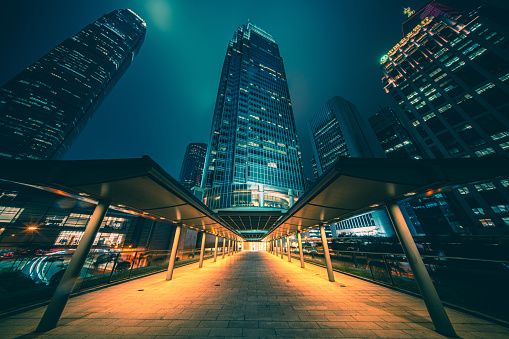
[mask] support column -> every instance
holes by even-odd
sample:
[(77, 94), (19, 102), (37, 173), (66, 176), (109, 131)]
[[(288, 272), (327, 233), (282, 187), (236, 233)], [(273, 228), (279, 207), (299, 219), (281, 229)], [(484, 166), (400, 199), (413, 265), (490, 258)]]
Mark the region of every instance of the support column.
[(386, 206), (387, 210), (392, 221), (396, 232), (408, 261), (416, 282), (434, 325), (437, 332), (446, 336), (457, 337), (455, 331), (445, 310), (419, 253), (409, 229), (405, 221), (397, 202), (393, 201), (387, 201)]
[(281, 259), (285, 258), (282, 256), (284, 256), (283, 243), (283, 239), (281, 236), (280, 241), (280, 247), (281, 253), (280, 251), (281, 257)]
[(202, 268), (203, 266), (203, 262), (205, 247), (206, 233), (204, 232), (202, 232), (202, 238), (201, 247), (199, 263), (199, 268)]
[(223, 237), (223, 242), (222, 255), (222, 259), (226, 258), (225, 257), (225, 250), (226, 238)]
[(301, 268), (305, 268), (303, 253), (302, 241), (301, 237), (301, 233), (300, 230), (297, 234), (298, 244), (299, 248), (299, 252), (300, 258)]
[(46, 310), (37, 327), (36, 332), (44, 332), (49, 330), (55, 328), (67, 303), (69, 297), (72, 292), (89, 253), (107, 210), (110, 202), (100, 201), (96, 207), (86, 227), (85, 231), (71, 260)]
[(167, 280), (172, 280), (172, 277), (176, 256), (181, 230), (181, 225), (177, 225), (171, 252), (166, 279)]
[(215, 239), (215, 244), (214, 257), (213, 262), (216, 262), (217, 261), (217, 257), (218, 243), (218, 238), (219, 238), (216, 234)]
[(231, 254), (231, 239), (228, 239), (228, 256), (232, 255)]
[(290, 247), (289, 236), (286, 237), (287, 248), (288, 262), (291, 262), (291, 254)]
[(324, 256), (326, 263), (327, 270), (328, 276), (330, 282), (334, 282), (335, 281), (329, 252), (328, 245), (325, 232), (324, 225), (320, 225), (320, 230), (323, 248), (324, 252)]

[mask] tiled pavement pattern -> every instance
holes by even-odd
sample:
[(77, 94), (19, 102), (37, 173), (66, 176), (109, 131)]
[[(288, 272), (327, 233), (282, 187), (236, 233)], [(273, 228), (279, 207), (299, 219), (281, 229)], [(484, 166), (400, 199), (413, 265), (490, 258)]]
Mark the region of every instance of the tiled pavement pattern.
[[(311, 265), (302, 270), (298, 261), (288, 262), (266, 252), (243, 252), (224, 259), (218, 258), (218, 262), (206, 261), (202, 270), (195, 264), (175, 269), (173, 281), (165, 281), (165, 274), (158, 274), (100, 290), (70, 299), (57, 328), (42, 334), (32, 334), (45, 308), (34, 310), (0, 320), (0, 338), (166, 338), (231, 337), (268, 337), (301, 338), (311, 337), (350, 338), (445, 338), (432, 330), (432, 325), (422, 300), (377, 285), (337, 273), (335, 283), (329, 283), (325, 269)], [(448, 309), (449, 314), (457, 332), (462, 338), (509, 338), (509, 329)]]

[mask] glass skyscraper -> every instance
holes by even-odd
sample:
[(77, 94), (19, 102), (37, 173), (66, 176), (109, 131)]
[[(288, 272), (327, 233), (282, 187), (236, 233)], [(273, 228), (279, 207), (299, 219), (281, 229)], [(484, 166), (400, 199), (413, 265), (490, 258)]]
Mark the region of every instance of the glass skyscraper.
[(180, 174), (179, 181), (182, 185), (188, 189), (195, 187), (199, 187), (201, 184), (203, 172), (203, 168), (205, 160), (207, 149), (207, 145), (204, 143), (191, 143), (187, 146)]
[[(508, 12), (479, 1), (463, 1), (445, 0), (440, 3), (432, 2), (414, 14), (404, 25), (406, 36), (381, 58), (382, 82), (385, 89), (394, 99), (397, 105), (396, 114), (423, 152), (423, 157), (442, 158), (481, 157), (509, 152), (509, 27), (507, 23)], [(504, 178), (452, 189), (450, 197), (455, 199), (469, 217), (458, 226), (459, 230), (475, 234), (492, 235), (509, 234), (509, 178)]]
[(127, 69), (138, 52), (144, 40), (146, 29), (145, 22), (131, 10), (120, 9), (105, 15), (79, 32), (75, 36), (64, 41), (40, 59), (12, 79), (0, 88), (0, 157), (27, 159), (61, 159), (108, 94)]
[(326, 102), (326, 104), (315, 114), (311, 118), (308, 125), (314, 157), (318, 175), (319, 177), (337, 161), (339, 157), (364, 157), (371, 158), (384, 157), (383, 153), (375, 138), (372, 131), (363, 120), (355, 104), (339, 96), (335, 96)]
[(202, 186), (206, 190), (204, 201), (212, 209), (264, 208), (268, 209), (283, 210), (290, 208), (303, 190), (304, 186), (301, 162), (294, 118), (283, 61), (279, 53), (279, 48), (272, 36), (253, 24), (249, 23), (239, 27), (229, 42), (222, 70), (214, 113), (210, 139)]
[(409, 134), (403, 126), (392, 109), (388, 107), (381, 107), (379, 111), (369, 118), (368, 120), (381, 146), (384, 151), (387, 158), (400, 158), (423, 159), (415, 144), (412, 140)]

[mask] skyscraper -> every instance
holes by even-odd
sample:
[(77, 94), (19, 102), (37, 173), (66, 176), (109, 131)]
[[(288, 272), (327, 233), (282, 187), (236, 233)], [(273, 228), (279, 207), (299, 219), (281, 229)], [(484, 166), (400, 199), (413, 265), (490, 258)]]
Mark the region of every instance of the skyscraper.
[(339, 157), (366, 157), (371, 158), (380, 157), (384, 157), (383, 152), (375, 138), (372, 131), (364, 122), (355, 104), (339, 96), (335, 96), (326, 102), (326, 103), (309, 121), (309, 130), (314, 157), (319, 177), (337, 161)]
[(391, 158), (400, 158), (421, 159), (422, 157), (415, 144), (408, 133), (399, 120), (392, 109), (388, 107), (381, 107), (379, 111), (369, 118), (368, 120), (381, 146), (385, 153), (386, 157)]
[(146, 29), (145, 22), (131, 10), (121, 9), (107, 14), (88, 26), (71, 38), (67, 39), (0, 88), (0, 156), (21, 159), (61, 159), (73, 142), (86, 125), (99, 106), (127, 69), (138, 52), (144, 40)]
[(263, 207), (267, 209), (285, 210), (292, 206), (304, 187), (302, 169), (294, 119), (283, 61), (279, 53), (279, 49), (273, 37), (255, 25), (249, 23), (239, 27), (228, 45), (220, 80), (214, 113), (210, 139), (202, 186), (206, 190), (204, 202), (212, 209), (216, 209)]
[(207, 144), (203, 143), (191, 143), (187, 146), (179, 178), (179, 182), (188, 189), (201, 185), (203, 170), (207, 149)]
[[(394, 99), (397, 105), (396, 114), (423, 151), (423, 156), (431, 158), (472, 157), (481, 157), (493, 154), (506, 154), (509, 150), (509, 68), (507, 12), (478, 1), (459, 1), (447, 0), (440, 3), (431, 2), (412, 16), (404, 25), (406, 36), (381, 59), (382, 81), (385, 89)], [(472, 234), (509, 234), (509, 180), (503, 179), (460, 187), (452, 191), (473, 224), (467, 226)]]

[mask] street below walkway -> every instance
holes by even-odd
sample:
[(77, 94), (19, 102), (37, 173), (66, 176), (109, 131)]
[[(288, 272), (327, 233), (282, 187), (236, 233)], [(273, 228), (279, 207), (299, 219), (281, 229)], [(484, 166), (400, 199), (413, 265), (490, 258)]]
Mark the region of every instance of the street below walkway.
[[(206, 260), (202, 269), (197, 264), (176, 268), (173, 281), (165, 281), (165, 272), (102, 289), (70, 299), (57, 328), (42, 334), (33, 333), (46, 307), (33, 310), (0, 320), (0, 338), (186, 338), (209, 337), (273, 337), (296, 338), (318, 337), (341, 338), (445, 338), (435, 332), (422, 300), (378, 285), (335, 272), (336, 283), (328, 282), (326, 269), (308, 264), (305, 269), (300, 268), (300, 263), (293, 258), (292, 263), (266, 252), (253, 252), (245, 251), (223, 259), (219, 256), (216, 263)], [(463, 338), (509, 338), (509, 329), (447, 308), (449, 315), (458, 335)]]

